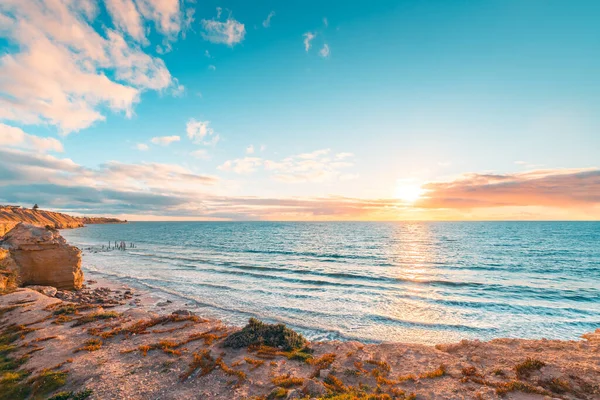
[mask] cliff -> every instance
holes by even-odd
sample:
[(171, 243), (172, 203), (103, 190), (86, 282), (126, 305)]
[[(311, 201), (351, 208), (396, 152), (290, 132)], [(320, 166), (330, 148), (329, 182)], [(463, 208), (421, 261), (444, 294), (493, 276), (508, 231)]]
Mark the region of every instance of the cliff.
[[(0, 240), (0, 259), (3, 271), (6, 271), (7, 281), (9, 276), (13, 274), (16, 285), (47, 285), (62, 289), (81, 289), (83, 282), (83, 273), (81, 269), (81, 251), (77, 248), (68, 244), (64, 238), (55, 230), (23, 223), (19, 223)], [(7, 282), (0, 282), (0, 288), (12, 286)]]
[(123, 223), (127, 222), (115, 218), (97, 217), (77, 217), (71, 216), (61, 213), (37, 209), (27, 209), (16, 206), (0, 206), (0, 237), (4, 235), (20, 222), (22, 222), (38, 226), (49, 226), (57, 229), (76, 228), (84, 226), (84, 224), (96, 224)]

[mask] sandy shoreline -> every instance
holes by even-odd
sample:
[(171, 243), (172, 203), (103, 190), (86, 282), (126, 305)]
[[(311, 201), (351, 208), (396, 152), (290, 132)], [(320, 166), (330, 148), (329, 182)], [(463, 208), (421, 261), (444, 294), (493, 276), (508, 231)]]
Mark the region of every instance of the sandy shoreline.
[(600, 330), (578, 341), (498, 339), (487, 342), (471, 341), (433, 346), (401, 343), (363, 344), (356, 342), (314, 342), (309, 345), (313, 352), (309, 360), (299, 360), (279, 350), (234, 349), (222, 347), (223, 338), (237, 330), (218, 321), (190, 315), (184, 302), (168, 302), (161, 296), (142, 290), (136, 290), (93, 274), (86, 274), (87, 287), (76, 296), (74, 306), (65, 308), (66, 302), (25, 288), (0, 297), (0, 329), (6, 334), (16, 330), (19, 334), (4, 357), (23, 364), (6, 373), (31, 372), (13, 381), (2, 378), (0, 399), (18, 398), (5, 395), (21, 384), (35, 388), (39, 374), (58, 374), (64, 378), (60, 386), (38, 398), (63, 391), (91, 390), (90, 399), (213, 399), (276, 398), (485, 399), (507, 398), (512, 399), (558, 398), (567, 399), (600, 399)]

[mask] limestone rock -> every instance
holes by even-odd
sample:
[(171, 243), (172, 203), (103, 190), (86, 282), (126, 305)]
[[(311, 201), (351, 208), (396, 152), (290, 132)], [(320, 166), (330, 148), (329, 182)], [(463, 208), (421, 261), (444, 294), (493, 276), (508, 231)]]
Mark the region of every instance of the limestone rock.
[(303, 393), (305, 393), (310, 396), (319, 397), (325, 396), (327, 393), (327, 391), (324, 385), (320, 382), (316, 381), (312, 379), (308, 379), (310, 380), (307, 380), (302, 390)]
[(36, 291), (49, 297), (53, 297), (56, 295), (57, 291), (56, 287), (51, 286), (31, 285), (33, 286), (27, 286), (28, 289), (31, 289)]
[(12, 288), (18, 286), (17, 276), (17, 266), (16, 264), (10, 255), (10, 252), (6, 249), (0, 248), (0, 290), (4, 290)]
[(51, 286), (61, 289), (81, 289), (83, 282), (83, 273), (81, 269), (81, 251), (77, 248), (68, 244), (58, 231), (28, 224), (20, 223), (5, 236), (0, 243), (1, 247), (9, 250), (11, 257), (17, 265), (18, 279), (22, 285), (40, 285)]

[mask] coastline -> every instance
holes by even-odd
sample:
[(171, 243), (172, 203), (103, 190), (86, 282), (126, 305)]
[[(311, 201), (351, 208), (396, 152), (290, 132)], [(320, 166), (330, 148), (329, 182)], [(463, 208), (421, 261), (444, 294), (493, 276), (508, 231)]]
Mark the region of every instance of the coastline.
[[(0, 297), (0, 328), (5, 332), (17, 329), (20, 335), (11, 345), (13, 349), (6, 355), (12, 360), (19, 360), (29, 353), (18, 370), (34, 371), (26, 378), (35, 382), (36, 374), (51, 373), (64, 379), (52, 392), (91, 390), (90, 398), (165, 399), (195, 398), (228, 399), (304, 398), (445, 399), (533, 399), (537, 398), (600, 399), (600, 329), (578, 341), (503, 339), (481, 342), (477, 340), (433, 346), (405, 343), (364, 344), (357, 342), (313, 342), (309, 344), (313, 352), (310, 361), (295, 359), (277, 349), (273, 352), (247, 348), (235, 349), (222, 347), (224, 338), (239, 329), (185, 310), (185, 304), (167, 302), (159, 296), (143, 290), (132, 290), (124, 284), (89, 274), (86, 278), (86, 286), (80, 294), (84, 301), (65, 309), (67, 302), (24, 288)], [(122, 298), (118, 304), (97, 304), (89, 293), (100, 293), (99, 298)], [(130, 328), (150, 321), (163, 321), (140, 331)], [(5, 390), (18, 384), (19, 379), (9, 385), (4, 378)], [(64, 314), (56, 310), (72, 310)]]

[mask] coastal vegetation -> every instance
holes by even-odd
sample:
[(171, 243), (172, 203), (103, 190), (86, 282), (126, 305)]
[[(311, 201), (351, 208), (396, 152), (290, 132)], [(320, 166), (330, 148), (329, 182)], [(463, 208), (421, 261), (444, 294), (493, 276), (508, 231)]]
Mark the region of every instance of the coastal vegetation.
[(262, 345), (282, 349), (288, 351), (301, 348), (305, 346), (307, 341), (302, 335), (288, 328), (283, 324), (267, 324), (255, 318), (250, 318), (248, 324), (239, 331), (228, 336), (224, 343), (225, 347), (241, 348), (256, 345)]
[[(282, 324), (272, 325), (253, 319), (242, 329), (227, 327), (218, 321), (201, 318), (185, 310), (157, 316), (138, 311), (133, 318), (117, 309), (108, 311), (89, 303), (66, 303), (27, 289), (20, 289), (0, 297), (0, 400), (17, 399), (82, 399), (88, 396), (114, 398), (143, 394), (145, 398), (165, 397), (160, 380), (171, 382), (169, 395), (177, 393), (184, 398), (190, 389), (204, 391), (206, 398), (245, 398), (252, 399), (305, 398), (348, 400), (417, 399), (422, 391), (426, 398), (433, 394), (467, 393), (467, 398), (480, 399), (485, 398), (500, 399), (518, 392), (540, 397), (594, 399), (600, 392), (600, 388), (589, 367), (594, 353), (600, 346), (599, 333), (586, 335), (586, 341), (580, 343), (555, 341), (550, 345), (541, 341), (517, 341), (468, 342), (433, 347), (406, 344), (366, 345), (354, 342), (307, 342), (303, 336)], [(128, 385), (115, 388), (102, 378), (90, 381), (89, 364), (101, 377), (110, 374)], [(148, 388), (136, 384), (140, 376), (152, 376)], [(76, 382), (93, 382), (86, 388)], [(133, 369), (122, 368), (127, 365), (135, 365)]]

